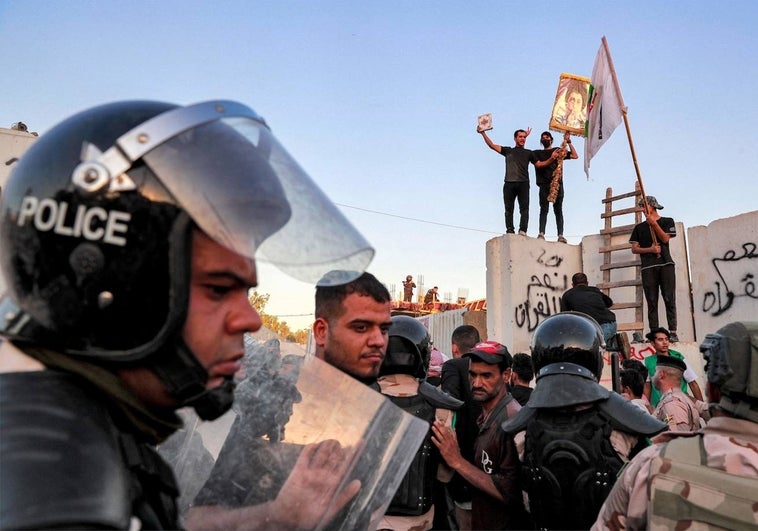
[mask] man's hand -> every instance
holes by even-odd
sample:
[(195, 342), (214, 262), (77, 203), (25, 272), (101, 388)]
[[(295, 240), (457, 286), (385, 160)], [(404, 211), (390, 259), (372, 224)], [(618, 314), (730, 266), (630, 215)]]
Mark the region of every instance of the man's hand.
[(450, 468), (455, 469), (463, 458), (459, 448), (456, 433), (449, 427), (438, 421), (435, 421), (432, 426), (432, 442), (436, 445), (439, 450), (441, 455)]
[(530, 127), (526, 129), (526, 136), (527, 138), (530, 134), (532, 130), (532, 128)]
[(342, 447), (337, 440), (327, 440), (305, 446), (273, 504), (272, 513), (273, 520), (282, 523), (284, 527), (294, 529), (312, 529), (329, 522), (360, 490), (361, 482), (357, 479), (350, 481), (340, 492), (338, 489), (355, 455), (355, 449)]

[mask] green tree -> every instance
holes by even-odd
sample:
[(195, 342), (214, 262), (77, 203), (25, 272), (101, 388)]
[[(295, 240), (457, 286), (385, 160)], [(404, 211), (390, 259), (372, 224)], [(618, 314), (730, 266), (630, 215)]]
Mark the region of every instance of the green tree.
[(307, 341), (308, 333), (308, 329), (303, 329), (293, 332), (290, 328), (286, 321), (280, 321), (278, 317), (270, 315), (265, 312), (265, 308), (270, 299), (270, 294), (261, 294), (254, 290), (249, 297), (250, 304), (254, 307), (261, 317), (263, 325), (286, 340), (305, 345)]

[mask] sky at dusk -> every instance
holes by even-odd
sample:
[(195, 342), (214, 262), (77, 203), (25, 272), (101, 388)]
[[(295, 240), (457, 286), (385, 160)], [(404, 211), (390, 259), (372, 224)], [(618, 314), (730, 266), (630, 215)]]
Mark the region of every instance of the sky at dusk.
[[(512, 146), (514, 129), (533, 127), (525, 147), (539, 150), (539, 133), (546, 128), (561, 72), (589, 77), (603, 34), (607, 38), (626, 105), (637, 158), (647, 193), (657, 197), (667, 215), (690, 227), (757, 209), (757, 163), (751, 132), (758, 120), (755, 88), (758, 84), (758, 3), (753, 1), (623, 2), (588, 1), (577, 3), (406, 1), (359, 2), (349, 1), (69, 1), (64, 2), (4, 0), (0, 5), (1, 70), (0, 127), (20, 121), (41, 134), (74, 112), (116, 100), (146, 99), (189, 104), (216, 98), (243, 102), (264, 117), (279, 140), (377, 250), (369, 270), (398, 294), (406, 274), (423, 275), (426, 289), (434, 285), (454, 299), (463, 288), (471, 300), (486, 296), (485, 242), (504, 233), (502, 190), (504, 159), (486, 147), (475, 130), (477, 115), (492, 112), (494, 127), (489, 135), (495, 143)], [(574, 139), (581, 160), (564, 164), (566, 235), (571, 245), (599, 231), (606, 187), (620, 194), (634, 189), (635, 173), (623, 124), (592, 160), (589, 180), (583, 172), (583, 139)], [(272, 294), (267, 310), (298, 329), (312, 323), (313, 287), (261, 266), (259, 291)], [(536, 236), (539, 209), (533, 167), (529, 235)], [(557, 237), (551, 211), (547, 231), (548, 241)]]

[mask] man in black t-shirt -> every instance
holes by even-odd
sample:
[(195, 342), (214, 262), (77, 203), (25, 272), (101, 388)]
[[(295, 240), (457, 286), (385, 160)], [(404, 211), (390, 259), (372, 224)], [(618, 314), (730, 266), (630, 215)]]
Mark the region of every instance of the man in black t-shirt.
[[(642, 285), (648, 309), (648, 325), (651, 330), (659, 326), (658, 313), (658, 300), (659, 290), (664, 302), (668, 326), (672, 343), (678, 341), (677, 331), (676, 298), (676, 287), (675, 266), (669, 250), (669, 240), (676, 236), (675, 221), (670, 217), (661, 217), (657, 210), (663, 209), (654, 196), (647, 196), (646, 221), (636, 225), (632, 232), (629, 240), (632, 245), (632, 253), (640, 254)], [(644, 206), (641, 198), (637, 206)]]
[(477, 132), (481, 134), (488, 147), (505, 157), (506, 165), (503, 193), (505, 212), (506, 233), (514, 234), (514, 207), (516, 199), (518, 199), (519, 209), (519, 235), (526, 236), (527, 232), (529, 216), (529, 176), (528, 169), (529, 163), (532, 159), (532, 151), (524, 148), (526, 137), (531, 133), (531, 127), (526, 130), (519, 129), (514, 132), (515, 147), (501, 146), (492, 142), (486, 132), (477, 128)]
[[(544, 131), (541, 135), (540, 142), (545, 149), (532, 151), (532, 161), (535, 165), (536, 173), (536, 183), (540, 189), (539, 194), (540, 213), (539, 218), (539, 238), (544, 240), (549, 204), (548, 198), (554, 173), (559, 163), (558, 159), (563, 149), (552, 147), (553, 137), (549, 131)], [(559, 178), (558, 192), (553, 205), (553, 210), (556, 220), (556, 225), (559, 242), (567, 243), (563, 234), (564, 224), (562, 206), (564, 194), (563, 179)], [(571, 145), (570, 135), (567, 131), (564, 135), (564, 142), (566, 142), (566, 150), (564, 160), (578, 159), (578, 155)]]

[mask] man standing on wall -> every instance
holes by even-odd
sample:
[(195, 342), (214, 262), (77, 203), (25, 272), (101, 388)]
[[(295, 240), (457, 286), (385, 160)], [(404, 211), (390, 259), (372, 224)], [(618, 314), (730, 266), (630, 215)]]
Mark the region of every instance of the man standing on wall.
[(531, 127), (526, 130), (519, 129), (514, 132), (515, 147), (501, 146), (493, 143), (485, 131), (477, 128), (477, 132), (481, 134), (488, 147), (505, 157), (506, 161), (505, 180), (503, 188), (503, 194), (505, 210), (506, 233), (510, 234), (514, 233), (514, 204), (518, 198), (520, 220), (519, 227), (519, 235), (526, 236), (527, 232), (529, 216), (529, 179), (528, 168), (533, 152), (524, 148), (526, 138), (531, 132)]
[[(551, 148), (553, 140), (552, 134), (548, 131), (544, 131), (541, 135), (540, 142), (545, 149), (533, 151), (533, 160), (536, 170), (536, 183), (539, 188), (539, 202), (540, 206), (538, 239), (544, 239), (549, 206), (548, 198), (550, 194), (553, 176), (560, 162), (559, 158), (563, 148)], [(563, 234), (564, 226), (564, 221), (562, 207), (564, 195), (563, 179), (559, 177), (557, 194), (553, 203), (553, 211), (555, 216), (558, 238), (557, 242), (568, 243)], [(563, 136), (567, 147), (565, 153), (564, 160), (578, 159), (578, 155), (571, 142), (570, 135), (567, 131)]]
[[(634, 228), (629, 240), (632, 246), (632, 253), (640, 255), (642, 285), (648, 309), (648, 325), (652, 329), (659, 327), (658, 310), (658, 302), (659, 290), (664, 302), (671, 342), (678, 342), (676, 304), (676, 286), (675, 265), (670, 253), (669, 240), (676, 236), (675, 221), (670, 217), (661, 217), (658, 211), (665, 208), (659, 204), (654, 196), (647, 196), (645, 213), (646, 221), (638, 224)], [(640, 200), (637, 206), (645, 206), (644, 202)]]

